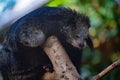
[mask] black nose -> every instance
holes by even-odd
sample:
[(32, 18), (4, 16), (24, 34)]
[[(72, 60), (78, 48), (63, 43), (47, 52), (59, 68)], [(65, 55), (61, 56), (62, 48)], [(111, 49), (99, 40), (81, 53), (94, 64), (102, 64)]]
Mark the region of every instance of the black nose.
[(79, 46), (79, 47), (83, 48), (84, 47), (84, 43), (80, 43)]

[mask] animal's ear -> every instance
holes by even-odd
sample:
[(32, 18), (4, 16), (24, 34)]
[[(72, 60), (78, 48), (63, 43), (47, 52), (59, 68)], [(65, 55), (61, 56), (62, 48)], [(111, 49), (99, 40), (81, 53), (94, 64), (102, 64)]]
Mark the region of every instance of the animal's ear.
[(93, 43), (89, 35), (86, 39), (85, 39), (88, 46), (91, 50), (92, 51), (94, 51)]

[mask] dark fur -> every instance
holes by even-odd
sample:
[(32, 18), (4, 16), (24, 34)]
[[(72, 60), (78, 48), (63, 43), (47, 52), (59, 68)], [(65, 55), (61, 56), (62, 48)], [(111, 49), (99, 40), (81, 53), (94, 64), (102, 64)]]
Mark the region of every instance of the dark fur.
[[(3, 72), (4, 80), (39, 80), (40, 76), (42, 76), (46, 71), (47, 70), (43, 69), (43, 66), (47, 66), (52, 72), (53, 68), (52, 65), (49, 59), (41, 47), (41, 46), (49, 36), (53, 35), (57, 36), (63, 46), (67, 52), (71, 60), (75, 66), (79, 73), (80, 64), (81, 64), (82, 47), (84, 46), (84, 42), (85, 40), (89, 42), (90, 42), (90, 47), (92, 47), (92, 43), (89, 37), (88, 30), (88, 29), (90, 26), (90, 25), (88, 17), (82, 14), (78, 14), (77, 12), (71, 10), (71, 9), (52, 7), (42, 7), (28, 14), (17, 21), (13, 24), (7, 33), (3, 43), (3, 47), (0, 54), (0, 68), (2, 71)], [(77, 42), (77, 46), (76, 44)]]

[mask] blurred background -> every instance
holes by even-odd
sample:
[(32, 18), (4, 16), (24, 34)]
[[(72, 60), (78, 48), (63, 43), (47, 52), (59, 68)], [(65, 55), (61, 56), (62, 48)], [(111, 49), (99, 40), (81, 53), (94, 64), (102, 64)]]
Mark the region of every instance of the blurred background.
[[(37, 8), (45, 5), (50, 6), (54, 6), (65, 7), (73, 9), (77, 11), (78, 12), (83, 13), (89, 16), (91, 23), (91, 27), (89, 30), (89, 32), (92, 38), (94, 45), (95, 50), (94, 53), (90, 51), (88, 47), (85, 48), (83, 53), (82, 64), (81, 72), (82, 77), (86, 80), (89, 80), (94, 76), (100, 72), (113, 62), (119, 59), (120, 59), (120, 0), (0, 0), (0, 44), (1, 44), (4, 38), (4, 35), (7, 29), (13, 23), (18, 19), (31, 11)], [(119, 67), (115, 69), (108, 74), (104, 76), (101, 80), (120, 80), (120, 67)], [(0, 77), (0, 80), (2, 80), (2, 77)]]

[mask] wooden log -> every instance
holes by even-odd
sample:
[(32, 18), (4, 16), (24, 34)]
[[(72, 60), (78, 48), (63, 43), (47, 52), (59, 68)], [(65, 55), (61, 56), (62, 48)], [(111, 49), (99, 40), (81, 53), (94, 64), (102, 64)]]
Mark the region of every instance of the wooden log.
[[(82, 80), (76, 69), (70, 60), (64, 49), (61, 45), (59, 41), (55, 36), (52, 36), (48, 38), (44, 45), (44, 50), (50, 59), (53, 65), (54, 69), (54, 79), (57, 80)], [(44, 77), (45, 79), (45, 76)]]

